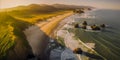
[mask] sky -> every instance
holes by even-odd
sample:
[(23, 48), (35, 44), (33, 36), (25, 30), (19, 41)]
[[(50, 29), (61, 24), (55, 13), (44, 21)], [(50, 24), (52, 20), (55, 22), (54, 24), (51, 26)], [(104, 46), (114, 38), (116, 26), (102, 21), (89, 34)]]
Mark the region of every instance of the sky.
[(35, 4), (57, 4), (55, 3), (61, 4), (65, 4), (74, 5), (78, 5), (91, 6), (104, 9), (119, 9), (120, 11), (120, 0), (0, 0), (0, 6), (1, 10), (3, 8), (8, 8), (15, 7), (20, 5), (24, 5)]

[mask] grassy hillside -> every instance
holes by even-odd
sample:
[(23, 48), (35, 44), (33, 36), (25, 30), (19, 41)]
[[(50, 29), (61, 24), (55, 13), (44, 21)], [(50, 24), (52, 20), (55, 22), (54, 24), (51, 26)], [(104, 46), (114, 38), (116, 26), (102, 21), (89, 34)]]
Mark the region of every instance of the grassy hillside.
[(68, 12), (79, 7), (80, 9), (80, 6), (75, 6), (77, 7), (70, 5), (71, 6), (67, 5), (57, 4), (52, 5), (48, 5), (42, 4), (44, 5), (30, 4), (32, 5), (24, 6), (19, 6), (17, 7), (4, 9), (0, 10), (0, 60), (6, 60), (4, 59), (11, 60), (26, 60), (27, 55), (30, 53), (32, 53), (31, 50), (30, 46), (29, 45), (23, 32), (23, 30), (39, 21), (40, 22), (41, 20), (41, 22), (47, 19), (47, 18), (51, 18), (51, 17), (63, 14)]
[[(1, 12), (3, 13), (0, 13), (0, 31), (1, 29), (0, 34), (0, 58), (3, 58), (1, 59), (8, 57), (5, 55), (9, 55), (7, 54), (9, 49), (15, 45), (17, 44), (15, 44), (16, 42), (15, 41), (16, 39), (25, 40), (25, 39), (24, 35), (22, 31), (28, 26), (30, 25), (30, 23), (16, 19), (9, 15), (5, 12)], [(27, 42), (28, 41), (24, 41), (23, 44), (23, 45), (27, 47), (28, 44), (26, 44)], [(26, 45), (24, 45), (25, 43)]]
[(0, 34), (0, 60), (6, 60), (4, 59), (11, 60), (19, 60), (17, 59), (21, 60), (19, 59), (24, 60), (26, 60), (26, 56), (30, 53), (31, 53), (31, 49), (30, 46), (29, 46), (25, 36), (23, 32), (23, 30), (27, 28), (28, 26), (32, 25), (37, 22), (40, 21), (46, 20), (48, 18), (62, 14), (67, 13), (68, 11), (68, 9), (60, 9), (52, 6), (46, 5), (41, 5), (31, 4), (33, 5), (25, 6), (20, 6), (12, 8), (0, 10), (0, 31), (1, 29)]

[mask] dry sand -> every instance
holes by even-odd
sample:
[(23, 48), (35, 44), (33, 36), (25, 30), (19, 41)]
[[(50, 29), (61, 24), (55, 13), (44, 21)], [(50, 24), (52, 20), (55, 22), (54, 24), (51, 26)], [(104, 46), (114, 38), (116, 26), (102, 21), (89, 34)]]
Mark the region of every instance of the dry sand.
[(41, 26), (41, 30), (47, 34), (48, 35), (52, 34), (50, 33), (54, 31), (53, 30), (59, 25), (57, 24), (61, 22), (60, 21), (69, 16), (73, 14), (73, 12), (68, 13), (63, 15), (60, 15), (55, 18), (51, 21), (42, 27)]

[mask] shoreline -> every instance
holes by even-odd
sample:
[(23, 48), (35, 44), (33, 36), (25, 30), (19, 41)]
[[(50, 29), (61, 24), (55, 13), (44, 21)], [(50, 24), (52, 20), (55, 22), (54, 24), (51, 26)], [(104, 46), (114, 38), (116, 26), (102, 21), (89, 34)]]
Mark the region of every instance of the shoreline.
[(51, 21), (47, 24), (40, 28), (43, 32), (45, 32), (49, 37), (50, 35), (58, 25), (63, 19), (73, 14), (73, 12), (70, 12), (62, 15), (59, 15), (56, 17)]
[(55, 28), (56, 26), (57, 28), (58, 23), (65, 18), (73, 14), (72, 12), (68, 12), (70, 13), (66, 13), (63, 15), (58, 15), (58, 17), (55, 17), (55, 19), (51, 21), (47, 24), (46, 24), (42, 27), (38, 26), (40, 25), (35, 25), (31, 26), (23, 31), (29, 44), (31, 47), (34, 55), (39, 58), (39, 57), (44, 60), (45, 57), (44, 52), (45, 52), (49, 42), (50, 38), (51, 38), (50, 35), (53, 31)]
[[(63, 15), (59, 15), (52, 20), (52, 21), (48, 22), (48, 24), (46, 24), (43, 27), (41, 27), (38, 25), (38, 27), (35, 26), (33, 26), (27, 29), (26, 32), (24, 31), (25, 33), (29, 33), (29, 35), (27, 36), (27, 39), (28, 41), (31, 44), (34, 54), (41, 54), (37, 52), (40, 52), (41, 50), (38, 51), (38, 50), (36, 51), (36, 48), (34, 48), (34, 46), (32, 46), (33, 43), (35, 44), (38, 43), (38, 47), (39, 47), (39, 49), (42, 49), (44, 51), (45, 46), (44, 48), (42, 47), (42, 48), (39, 46), (40, 43), (39, 42), (42, 42), (38, 40), (44, 39), (42, 41), (44, 40), (44, 43), (42, 43), (43, 45), (40, 46), (43, 46), (44, 45), (44, 43), (47, 45), (47, 43), (46, 42), (48, 42), (45, 37), (41, 36), (41, 32), (37, 30), (40, 30), (43, 31), (43, 33), (45, 33), (45, 35), (49, 36), (51, 38), (52, 37), (52, 38), (55, 36), (51, 36), (54, 35), (54, 33), (56, 33), (56, 31), (60, 30), (61, 28), (63, 28), (68, 22), (66, 23), (66, 22), (64, 22), (64, 19), (67, 17), (68, 17), (74, 14), (73, 13), (68, 13)], [(81, 43), (83, 46), (86, 46), (87, 45), (80, 40), (80, 41), (78, 40), (79, 42), (78, 42), (75, 40), (79, 46), (79, 43)], [(80, 55), (77, 55), (79, 60), (81, 60), (81, 58), (79, 57)], [(36, 40), (36, 42), (33, 42), (34, 40)], [(34, 37), (34, 38), (30, 38), (30, 37)], [(90, 48), (88, 48), (88, 46), (87, 47), (89, 50)], [(59, 24), (62, 23), (62, 25)], [(32, 31), (34, 31), (33, 33)], [(68, 43), (67, 45), (69, 45)], [(93, 49), (92, 51), (94, 51)], [(32, 31), (31, 31), (32, 28)], [(61, 17), (63, 17), (61, 18)], [(73, 42), (74, 43), (74, 41)], [(68, 21), (69, 21), (69, 20)], [(62, 22), (63, 21), (63, 22)], [(64, 22), (64, 23), (63, 23)], [(30, 31), (29, 31), (30, 30)], [(53, 32), (53, 33), (52, 33)], [(43, 48), (43, 49), (42, 48)], [(35, 50), (34, 50), (35, 49)], [(72, 49), (73, 50), (73, 49)], [(88, 59), (88, 58), (87, 59)]]
[[(91, 53), (94, 53), (100, 56), (103, 58), (101, 55), (98, 54), (95, 50), (93, 50), (92, 48), (86, 45), (85, 43), (81, 41), (80, 39), (77, 39), (77, 40), (74, 38), (74, 33), (67, 32), (67, 30), (66, 31), (65, 30), (63, 30), (64, 28), (69, 28), (67, 27), (69, 25), (69, 22), (71, 23), (72, 21), (71, 22), (70, 21), (64, 25), (61, 29), (59, 29), (59, 31), (57, 32), (58, 34), (57, 34), (58, 36), (57, 37), (59, 37), (59, 36), (62, 37), (64, 40), (66, 47), (70, 48), (71, 50), (74, 50), (75, 49), (75, 46), (77, 48), (81, 46), (83, 49), (84, 52), (86, 50), (87, 51), (88, 50), (89, 53), (91, 51)], [(79, 55), (77, 55), (79, 59)], [(63, 35), (60, 35), (60, 34), (63, 34)], [(76, 44), (73, 46), (73, 44)], [(68, 35), (67, 33), (69, 33)], [(68, 40), (67, 42), (66, 40)], [(71, 40), (72, 42), (70, 42)], [(93, 43), (92, 45), (94, 45)], [(65, 25), (67, 25), (65, 26)], [(69, 35), (71, 35), (69, 36)], [(69, 37), (67, 38), (67, 37)], [(71, 38), (71, 39), (70, 39)], [(72, 40), (73, 40), (73, 41)], [(65, 41), (66, 41), (66, 42)], [(72, 45), (71, 44), (72, 44)], [(89, 45), (89, 44), (88, 44)], [(93, 47), (93, 46), (92, 46)], [(81, 58), (80, 58), (81, 59)], [(87, 59), (88, 59), (88, 58)]]

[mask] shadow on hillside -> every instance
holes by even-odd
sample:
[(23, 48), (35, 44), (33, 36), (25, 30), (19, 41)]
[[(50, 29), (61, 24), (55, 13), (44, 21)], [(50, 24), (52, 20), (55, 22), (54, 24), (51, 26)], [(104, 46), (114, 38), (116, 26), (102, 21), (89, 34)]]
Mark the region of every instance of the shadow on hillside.
[[(4, 58), (2, 59), (1, 58), (1, 54), (0, 56), (0, 60), (22, 60), (26, 60), (36, 58), (34, 59), (41, 60), (39, 59), (43, 60), (47, 60), (46, 56), (45, 55), (45, 50), (49, 42), (50, 37), (45, 34), (41, 29), (40, 31), (40, 27), (34, 25), (28, 22), (23, 21), (15, 18), (7, 14), (2, 15), (4, 16), (4, 17), (0, 19), (5, 21), (0, 22), (0, 23), (4, 23), (3, 26), (6, 27), (7, 30), (7, 25), (11, 25), (9, 26), (13, 27), (13, 31), (11, 31), (14, 35), (16, 37), (14, 42), (15, 44), (9, 49), (7, 57), (5, 57), (5, 59)], [(7, 45), (6, 47), (8, 47)], [(9, 44), (10, 46), (10, 43)]]
[[(30, 46), (29, 46), (25, 36), (23, 32), (24, 29), (31, 25), (33, 25), (29, 23), (15, 18), (7, 13), (8, 12), (0, 12), (0, 21), (1, 19), (0, 23), (0, 27), (1, 29), (1, 31), (0, 32), (2, 32), (5, 34), (0, 33), (0, 55), (0, 60), (26, 60), (26, 57), (28, 53), (31, 53), (31, 49)], [(1, 38), (2, 34), (4, 36), (5, 37)], [(3, 28), (2, 29), (1, 27), (5, 27)]]

